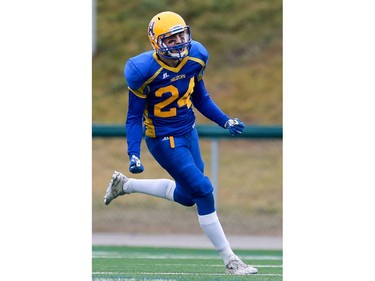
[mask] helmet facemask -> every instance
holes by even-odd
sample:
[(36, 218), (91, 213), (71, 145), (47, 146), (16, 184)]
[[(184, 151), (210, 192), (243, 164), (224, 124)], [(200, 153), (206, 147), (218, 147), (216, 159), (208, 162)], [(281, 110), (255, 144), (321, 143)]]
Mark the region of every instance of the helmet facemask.
[[(174, 28), (172, 28), (172, 31), (159, 35), (157, 39), (158, 49), (156, 53), (166, 59), (174, 59), (178, 60), (183, 58), (187, 56), (190, 50), (191, 44), (191, 35), (189, 26), (177, 26)], [(181, 43), (173, 45), (168, 47), (166, 43), (169, 37), (176, 35), (179, 36)]]

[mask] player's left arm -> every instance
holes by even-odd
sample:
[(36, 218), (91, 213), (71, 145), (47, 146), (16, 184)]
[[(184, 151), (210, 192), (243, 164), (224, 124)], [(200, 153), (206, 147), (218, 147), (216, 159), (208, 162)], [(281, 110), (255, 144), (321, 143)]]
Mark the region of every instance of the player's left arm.
[(204, 84), (203, 79), (196, 82), (192, 96), (192, 102), (195, 108), (199, 110), (205, 117), (216, 123), (220, 126), (224, 128), (225, 123), (230, 119), (216, 104), (211, 98), (208, 93), (206, 89)]
[(241, 134), (245, 127), (243, 122), (237, 118), (232, 119), (225, 114), (210, 97), (206, 89), (202, 78), (198, 81), (196, 81), (196, 85), (194, 89), (194, 92), (192, 96), (192, 100), (194, 107), (198, 109), (205, 117), (216, 123), (220, 126), (224, 128), (229, 129), (231, 135)]

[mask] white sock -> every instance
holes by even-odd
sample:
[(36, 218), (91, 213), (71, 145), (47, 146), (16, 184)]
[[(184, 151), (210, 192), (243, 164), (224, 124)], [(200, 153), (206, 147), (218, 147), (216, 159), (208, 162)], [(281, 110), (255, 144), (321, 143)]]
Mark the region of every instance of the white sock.
[(202, 229), (211, 242), (222, 257), (225, 265), (229, 262), (230, 258), (235, 255), (231, 248), (220, 223), (217, 215), (216, 211), (212, 213), (207, 215), (198, 215), (199, 222)]
[(176, 186), (174, 181), (167, 179), (136, 179), (130, 178), (124, 185), (123, 189), (124, 189), (125, 193), (141, 193), (173, 201), (173, 194)]

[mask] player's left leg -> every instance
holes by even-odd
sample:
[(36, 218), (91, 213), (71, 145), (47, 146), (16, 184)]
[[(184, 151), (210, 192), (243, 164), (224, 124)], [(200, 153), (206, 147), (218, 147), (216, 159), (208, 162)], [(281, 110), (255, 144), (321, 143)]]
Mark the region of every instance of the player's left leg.
[[(232, 274), (240, 275), (253, 274), (257, 273), (257, 269), (250, 266), (244, 263), (234, 254), (228, 241), (218, 217), (215, 209), (214, 198), (212, 193), (202, 197), (194, 197), (193, 200), (197, 205), (199, 222), (202, 229), (211, 242), (222, 257), (225, 265), (227, 273)], [(203, 173), (204, 171), (204, 167), (200, 152), (198, 136), (196, 132), (192, 132), (192, 140), (190, 150), (195, 161)], [(205, 177), (206, 183), (201, 185), (202, 193), (210, 186), (213, 186), (207, 177)], [(202, 161), (201, 165), (198, 164)]]

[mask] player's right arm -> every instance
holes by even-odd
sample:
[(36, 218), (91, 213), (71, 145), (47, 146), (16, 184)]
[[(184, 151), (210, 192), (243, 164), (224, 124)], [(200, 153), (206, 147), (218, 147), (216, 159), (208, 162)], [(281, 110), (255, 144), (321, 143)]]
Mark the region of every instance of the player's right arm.
[(141, 144), (143, 135), (143, 113), (145, 109), (146, 105), (146, 95), (139, 90), (141, 84), (142, 85), (144, 80), (142, 76), (138, 70), (135, 64), (130, 59), (127, 63), (124, 70), (124, 74), (129, 88), (128, 111), (126, 121), (126, 128), (128, 149), (127, 153), (130, 159), (129, 168), (130, 172), (135, 173), (139, 173), (143, 171), (143, 167), (140, 161)]
[(133, 92), (129, 90), (129, 96), (128, 111), (126, 121), (126, 128), (128, 148), (128, 156), (130, 157), (134, 155), (140, 158), (140, 149), (143, 133), (143, 124), (142, 119), (143, 113), (146, 103), (146, 99), (137, 97)]
[(144, 107), (145, 109), (146, 100), (138, 97), (131, 91), (129, 89), (129, 97), (128, 112), (126, 122), (127, 142), (128, 146), (129, 166), (129, 171), (135, 174), (143, 172), (144, 168), (140, 160), (140, 154), (142, 137), (143, 133), (142, 118)]

